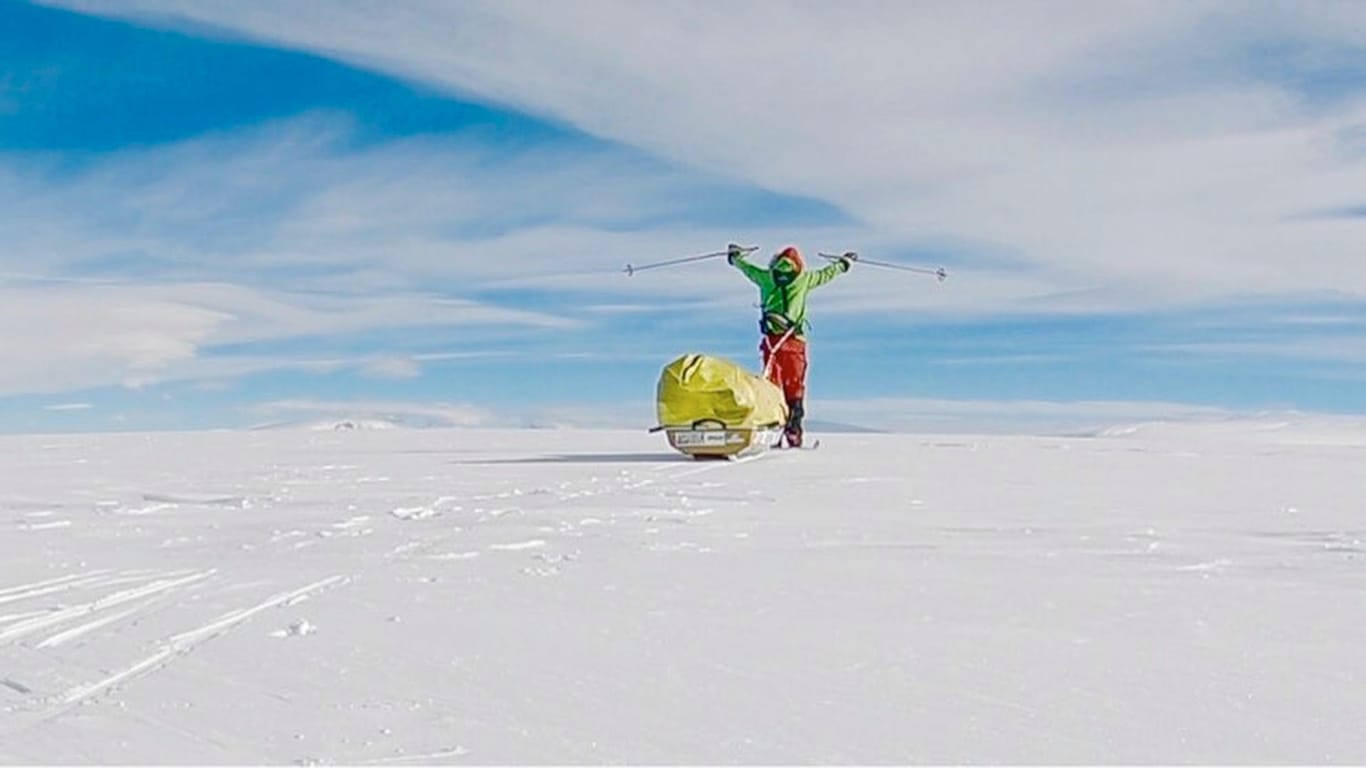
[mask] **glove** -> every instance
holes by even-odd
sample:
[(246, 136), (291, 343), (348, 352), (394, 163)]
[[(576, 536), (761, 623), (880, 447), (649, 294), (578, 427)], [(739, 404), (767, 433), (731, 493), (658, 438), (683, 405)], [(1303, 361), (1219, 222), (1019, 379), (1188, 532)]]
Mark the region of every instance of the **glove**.
[(744, 254), (744, 250), (738, 245), (734, 243), (730, 243), (727, 247), (727, 259), (729, 264), (734, 265)]
[(858, 260), (858, 253), (851, 251), (847, 251), (840, 256), (839, 260), (844, 272), (848, 272), (852, 267), (853, 263)]

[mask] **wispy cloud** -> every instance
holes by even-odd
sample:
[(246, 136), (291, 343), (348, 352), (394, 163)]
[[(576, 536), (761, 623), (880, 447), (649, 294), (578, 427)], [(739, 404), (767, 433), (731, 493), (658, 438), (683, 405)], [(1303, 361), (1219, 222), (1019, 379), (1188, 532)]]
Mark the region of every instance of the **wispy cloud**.
[(368, 377), (382, 379), (408, 379), (415, 378), (420, 375), (421, 367), (417, 360), (410, 358), (390, 357), (370, 361), (361, 367), (361, 372)]
[(204, 354), (224, 347), (307, 337), (327, 337), (363, 331), (406, 328), (499, 325), (549, 328), (566, 327), (571, 321), (544, 314), (437, 297), (403, 294), (379, 297), (336, 297), (271, 292), (224, 284), (169, 284), (113, 286), (61, 285), (38, 290), (0, 289), (0, 335), (6, 339), (0, 369), (0, 393), (60, 391), (105, 385), (142, 386), (148, 382), (315, 365), (295, 352), (285, 355), (222, 353), (215, 359)]
[(1154, 350), (1197, 357), (1207, 360), (1216, 359), (1308, 361), (1350, 363), (1358, 365), (1366, 365), (1366, 335), (1356, 334), (1332, 339), (1310, 340), (1291, 338), (1234, 340), (1211, 342), (1175, 343), (1155, 346)]
[[(1008, 250), (1048, 287), (1026, 295), (1059, 294), (1086, 287), (1102, 288), (1112, 305), (1335, 289), (1366, 296), (1366, 263), (1359, 258), (1360, 227), (1286, 218), (1296, 212), (1356, 206), (1366, 161), (1343, 142), (1366, 123), (1363, 90), (1341, 87), (1333, 100), (1315, 99), (1316, 71), (1290, 56), (1269, 65), (1256, 53), (1271, 45), (1328, 48), (1347, 61), (1363, 57), (1362, 8), (1355, 3), (1263, 3), (1252, 9), (1218, 4), (1035, 2), (994, 5), (757, 2), (724, 8), (677, 3), (416, 2), (377, 16), (367, 3), (334, 3), (324, 17), (289, 3), (118, 0), (63, 3), (101, 13), (161, 14), (215, 24), (273, 42), (336, 55), (542, 114), (681, 162), (729, 173), (773, 189), (816, 195), (845, 209), (889, 240), (946, 237)], [(506, 57), (507, 50), (536, 51), (534, 56)]]
[(63, 403), (47, 405), (42, 408), (47, 411), (59, 412), (78, 411), (85, 411), (93, 409), (93, 405), (89, 403), (79, 402)]

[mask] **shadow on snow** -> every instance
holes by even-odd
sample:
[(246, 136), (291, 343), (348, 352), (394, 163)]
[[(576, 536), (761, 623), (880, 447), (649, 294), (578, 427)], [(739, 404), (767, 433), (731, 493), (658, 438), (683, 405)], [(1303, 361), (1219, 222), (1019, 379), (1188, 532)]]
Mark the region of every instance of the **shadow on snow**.
[(457, 461), (451, 463), (482, 465), (507, 464), (603, 464), (630, 463), (693, 462), (691, 457), (675, 453), (578, 453), (574, 454), (559, 454), (517, 458)]

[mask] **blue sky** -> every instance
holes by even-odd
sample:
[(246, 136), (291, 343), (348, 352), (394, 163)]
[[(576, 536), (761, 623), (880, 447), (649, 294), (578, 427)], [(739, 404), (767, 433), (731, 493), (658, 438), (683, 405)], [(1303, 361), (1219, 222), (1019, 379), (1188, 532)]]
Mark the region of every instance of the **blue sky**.
[(997, 5), (757, 2), (726, 9), (680, 4), (407, 3), (396, 7), (338, 0), (321, 19), (303, 4), (158, 0), (0, 4), (0, 337), (0, 432), (202, 428), (357, 415), (397, 416), (414, 423), (649, 426), (656, 374), (675, 355), (697, 350), (755, 362), (753, 290), (721, 261), (625, 276), (621, 266), (711, 251), (731, 240), (812, 251), (858, 249), (868, 258), (951, 269), (947, 283), (863, 266), (812, 298), (812, 418), (890, 428), (1003, 428), (1041, 416), (1063, 425), (1283, 410), (1366, 413), (1366, 10), (1354, 3), (1270, 3), (1257, 6), (1048, 3)]

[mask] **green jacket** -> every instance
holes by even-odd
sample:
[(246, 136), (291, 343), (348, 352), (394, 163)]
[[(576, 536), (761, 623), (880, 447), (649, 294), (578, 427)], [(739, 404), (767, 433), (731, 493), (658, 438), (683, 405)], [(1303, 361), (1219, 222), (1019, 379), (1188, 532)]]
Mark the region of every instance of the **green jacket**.
[(743, 256), (736, 259), (733, 263), (745, 276), (759, 288), (764, 319), (761, 323), (761, 329), (767, 333), (783, 333), (787, 329), (766, 323), (775, 314), (786, 318), (796, 329), (794, 336), (803, 337), (810, 327), (806, 317), (806, 298), (810, 291), (831, 281), (849, 269), (849, 264), (841, 259), (815, 271), (804, 270), (796, 275), (786, 287), (778, 284), (772, 271), (748, 262)]

